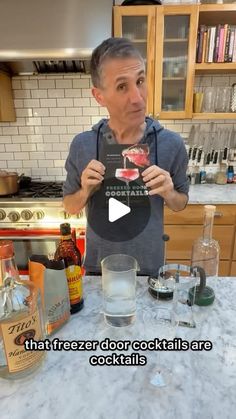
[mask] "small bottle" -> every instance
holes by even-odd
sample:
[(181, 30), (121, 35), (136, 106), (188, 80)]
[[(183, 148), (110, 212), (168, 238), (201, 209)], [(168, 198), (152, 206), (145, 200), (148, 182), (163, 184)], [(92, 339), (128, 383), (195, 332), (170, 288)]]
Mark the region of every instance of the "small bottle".
[(64, 261), (69, 291), (70, 305), (70, 309), (71, 315), (79, 311), (83, 308), (84, 303), (83, 296), (82, 276), (81, 263), (81, 254), (75, 243), (72, 238), (71, 232), (71, 228), (69, 223), (64, 223), (60, 225), (61, 239), (59, 244), (55, 253), (55, 260), (63, 259)]
[(234, 181), (234, 168), (231, 164), (228, 168), (227, 175), (227, 183), (233, 183)]
[(42, 309), (39, 289), (30, 281), (21, 281), (19, 275), (14, 258), (13, 242), (9, 240), (2, 240), (0, 243), (0, 376), (4, 378), (20, 378), (25, 376), (34, 371), (42, 362), (45, 355), (45, 351), (32, 350), (26, 350), (24, 344), (26, 340), (32, 339), (38, 341), (44, 339)]
[(204, 205), (204, 217), (203, 236), (194, 241), (192, 249), (192, 253), (191, 262), (192, 266), (200, 266), (205, 270), (206, 276), (218, 276), (219, 256), (219, 245), (217, 241), (212, 238), (212, 234), (214, 218), (214, 215), (216, 207), (212, 205)]

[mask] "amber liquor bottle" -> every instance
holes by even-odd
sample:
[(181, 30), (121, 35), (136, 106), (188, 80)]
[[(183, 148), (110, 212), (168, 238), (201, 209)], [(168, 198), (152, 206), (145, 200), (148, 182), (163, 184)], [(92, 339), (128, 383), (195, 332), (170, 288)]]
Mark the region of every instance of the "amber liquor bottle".
[(69, 291), (70, 305), (70, 309), (71, 315), (81, 310), (83, 307), (84, 302), (83, 297), (82, 272), (81, 267), (81, 254), (73, 239), (72, 240), (71, 228), (69, 223), (64, 223), (60, 225), (61, 238), (60, 242), (55, 253), (55, 260), (64, 259), (65, 268)]

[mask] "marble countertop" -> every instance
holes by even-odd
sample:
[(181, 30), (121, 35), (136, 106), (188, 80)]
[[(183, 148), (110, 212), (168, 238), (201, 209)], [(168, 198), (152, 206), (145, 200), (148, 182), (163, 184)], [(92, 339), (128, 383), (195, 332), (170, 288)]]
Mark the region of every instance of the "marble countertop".
[[(177, 351), (164, 353), (169, 359), (173, 375), (170, 383), (167, 387), (155, 388), (149, 382), (152, 352), (145, 352), (148, 361), (146, 366), (90, 366), (89, 356), (101, 354), (101, 350), (94, 351), (49, 351), (44, 363), (33, 376), (14, 381), (0, 380), (0, 403), (1, 419), (69, 419), (74, 418), (85, 419), (165, 419), (200, 419), (235, 419), (236, 400), (235, 396), (236, 374), (236, 311), (235, 307), (236, 295), (236, 278), (209, 278), (208, 283), (215, 289), (216, 299), (213, 305), (208, 307), (194, 307), (194, 314), (197, 325), (194, 329), (178, 327), (175, 336), (192, 341), (196, 339), (210, 340), (214, 347), (209, 351)], [(69, 322), (50, 339), (57, 338), (61, 340), (96, 340), (100, 342), (106, 338), (117, 340), (125, 339), (142, 340), (144, 336), (143, 321), (143, 314), (148, 307), (155, 309), (157, 302), (148, 294), (146, 278), (137, 278), (137, 319), (133, 326), (118, 328), (109, 327), (105, 324), (101, 310), (101, 277), (86, 277), (84, 281), (85, 306), (82, 311), (72, 316)]]
[(189, 203), (192, 204), (236, 204), (236, 184), (225, 185), (207, 184), (201, 185), (190, 185), (189, 196)]

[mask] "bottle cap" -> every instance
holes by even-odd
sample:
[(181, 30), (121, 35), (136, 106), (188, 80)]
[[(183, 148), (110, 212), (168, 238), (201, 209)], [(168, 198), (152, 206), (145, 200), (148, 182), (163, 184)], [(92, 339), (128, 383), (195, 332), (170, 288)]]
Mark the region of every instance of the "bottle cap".
[(1, 240), (0, 243), (0, 259), (4, 259), (11, 258), (14, 254), (13, 242), (10, 240)]
[(71, 227), (69, 223), (64, 223), (60, 225), (60, 231), (62, 235), (70, 235), (71, 233)]

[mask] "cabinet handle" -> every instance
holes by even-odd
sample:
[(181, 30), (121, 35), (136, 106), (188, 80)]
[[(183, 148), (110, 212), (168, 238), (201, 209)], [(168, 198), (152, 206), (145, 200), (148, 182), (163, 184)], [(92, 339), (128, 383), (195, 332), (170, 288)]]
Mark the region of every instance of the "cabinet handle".
[(216, 211), (214, 215), (215, 218), (219, 218), (223, 217), (223, 213), (218, 211)]

